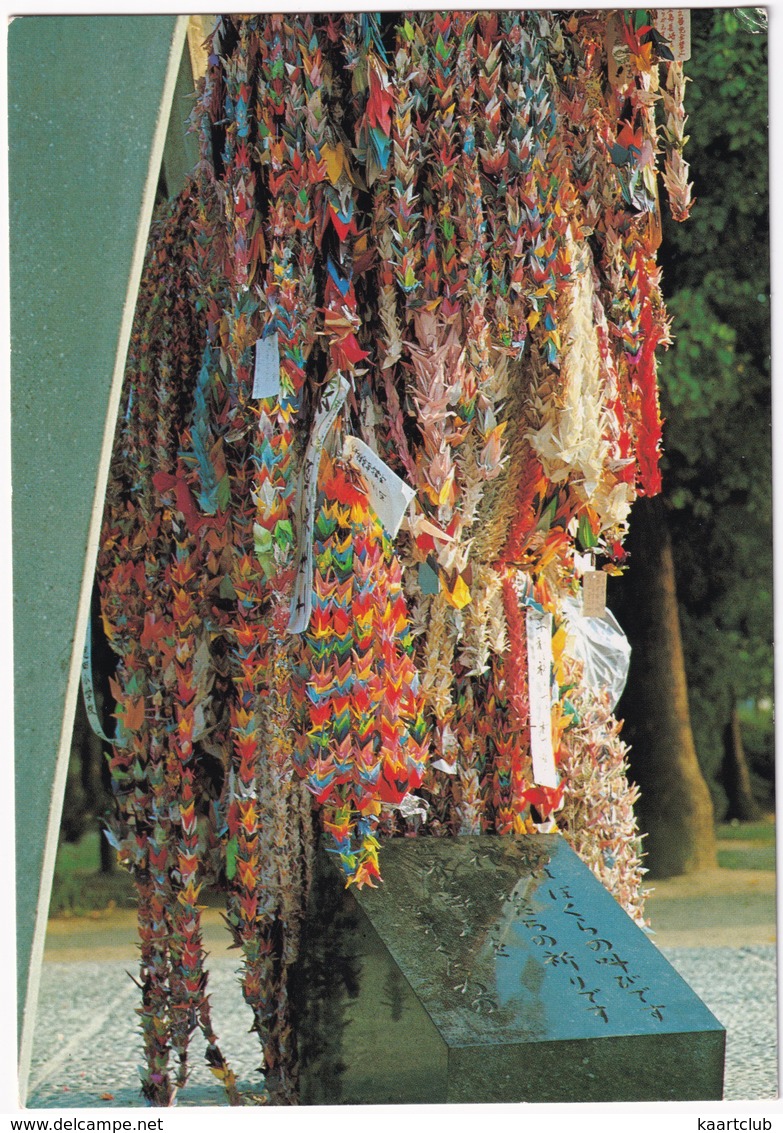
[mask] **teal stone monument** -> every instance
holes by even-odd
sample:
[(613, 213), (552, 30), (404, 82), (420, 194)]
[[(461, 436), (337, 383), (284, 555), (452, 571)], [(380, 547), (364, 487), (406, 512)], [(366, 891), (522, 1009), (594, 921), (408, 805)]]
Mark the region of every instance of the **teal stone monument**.
[(721, 1099), (726, 1032), (712, 1014), (558, 834), (519, 838), (480, 837), (396, 839), (385, 843), (380, 857), (384, 881), (377, 889), (347, 890), (329, 853), (321, 852), (300, 961), (294, 971), (291, 991), (300, 1062), (302, 1104), (581, 1102)]

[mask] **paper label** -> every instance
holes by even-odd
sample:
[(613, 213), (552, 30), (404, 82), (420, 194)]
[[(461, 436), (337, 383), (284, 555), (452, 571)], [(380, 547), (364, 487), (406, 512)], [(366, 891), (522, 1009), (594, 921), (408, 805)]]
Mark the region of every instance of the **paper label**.
[(354, 436), (346, 436), (343, 452), (344, 458), (363, 474), (367, 483), (369, 501), (387, 533), (392, 537), (396, 536), (409, 504), (415, 495), (415, 490), (398, 476), (365, 442)]
[(607, 573), (600, 571), (586, 571), (583, 576), (582, 607), (582, 613), (584, 617), (603, 618), (606, 612)]
[(667, 41), (676, 62), (685, 62), (691, 57), (690, 9), (684, 9), (672, 8), (670, 9), (659, 9), (652, 12), (655, 28)]
[(348, 381), (339, 375), (333, 379), (325, 390), (313, 424), (303, 464), (297, 496), (297, 507), (298, 561), (291, 602), (289, 623), (287, 628), (289, 633), (300, 633), (306, 630), (310, 620), (312, 608), (313, 572), (313, 534), (317, 493), (317, 481), (320, 459), (326, 437), (334, 423), (350, 389)]
[(94, 687), (91, 650), (92, 628), (91, 615), (87, 627), (81, 672), (81, 682), (84, 702), (90, 726), (95, 735), (106, 743), (122, 746), (118, 741), (107, 736), (102, 727), (98, 710)]
[(281, 388), (280, 383), (280, 367), (278, 335), (276, 330), (272, 335), (260, 339), (256, 342), (255, 355), (254, 381), (252, 395), (253, 399), (263, 399), (279, 397)]
[(531, 750), (534, 782), (538, 785), (553, 788), (558, 786), (558, 778), (555, 763), (552, 736), (552, 698), (551, 694), (552, 666), (552, 615), (528, 608), (526, 618)]

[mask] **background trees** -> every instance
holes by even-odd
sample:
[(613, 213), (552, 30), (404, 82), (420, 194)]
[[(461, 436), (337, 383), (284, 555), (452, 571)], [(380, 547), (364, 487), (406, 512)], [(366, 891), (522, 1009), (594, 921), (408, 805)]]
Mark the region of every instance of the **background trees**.
[[(771, 435), (768, 197), (767, 40), (763, 24), (730, 10), (693, 10), (693, 53), (688, 65), (689, 157), (696, 201), (690, 220), (678, 226), (665, 218), (660, 263), (676, 341), (661, 360), (660, 375), (664, 429), (664, 509), (640, 500), (631, 516), (630, 574), (614, 588), (632, 643), (643, 649), (636, 612), (644, 591), (644, 565), (638, 558), (671, 540), (694, 745), (719, 816), (744, 816), (737, 762), (737, 705), (744, 707), (744, 738), (757, 797), (769, 806), (772, 787), (772, 618)], [(678, 841), (677, 822), (687, 842), (689, 821), (660, 806), (661, 774), (672, 755), (656, 712), (655, 674), (637, 667), (618, 712), (627, 719), (627, 738), (635, 744), (631, 770), (642, 786), (641, 824), (650, 831), (648, 849), (654, 871), (671, 872), (654, 847)], [(664, 615), (649, 608), (649, 615), (660, 627)]]

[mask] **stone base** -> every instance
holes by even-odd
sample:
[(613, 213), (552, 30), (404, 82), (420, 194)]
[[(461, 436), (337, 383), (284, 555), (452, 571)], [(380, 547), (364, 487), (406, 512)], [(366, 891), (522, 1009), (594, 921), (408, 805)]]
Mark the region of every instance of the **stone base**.
[(384, 844), (381, 859), (384, 882), (376, 890), (346, 890), (330, 855), (322, 850), (299, 962), (290, 983), (299, 1052), (302, 1104), (560, 1102), (721, 1099), (726, 1031), (558, 834), (513, 839), (491, 837), (394, 839)]

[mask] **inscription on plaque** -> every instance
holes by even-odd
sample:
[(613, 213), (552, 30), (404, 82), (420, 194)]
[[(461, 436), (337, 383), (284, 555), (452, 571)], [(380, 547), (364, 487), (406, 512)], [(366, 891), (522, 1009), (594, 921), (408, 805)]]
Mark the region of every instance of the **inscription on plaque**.
[[(626, 1100), (703, 1099), (721, 1097), (725, 1032), (699, 999), (557, 834), (514, 839), (486, 837), (400, 839), (386, 843), (382, 855), (384, 882), (379, 889), (345, 893), (330, 862), (322, 864), (319, 904), (306, 928), (302, 971), (294, 982), (301, 1040), (303, 1102)], [(312, 989), (321, 983), (339, 1021), (315, 1058), (312, 1024), (324, 1005), (315, 1005)], [(337, 973), (342, 956), (353, 957), (344, 996)], [(338, 1071), (324, 1073), (324, 1053)], [(340, 1096), (323, 1089), (327, 1077)], [(399, 1069), (410, 1064), (410, 1078)]]

